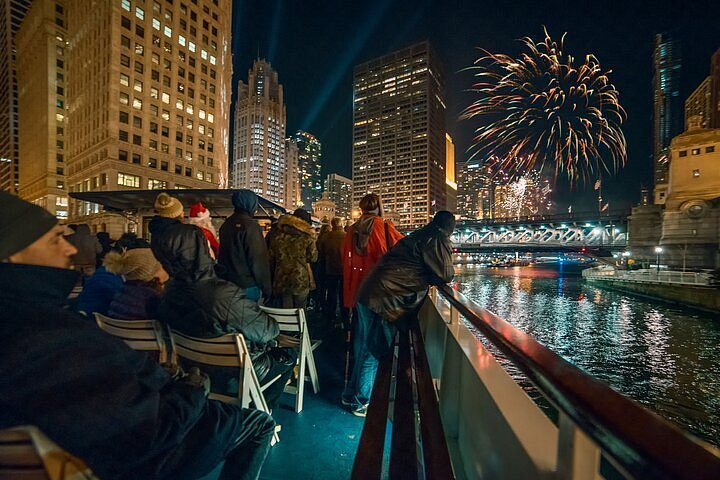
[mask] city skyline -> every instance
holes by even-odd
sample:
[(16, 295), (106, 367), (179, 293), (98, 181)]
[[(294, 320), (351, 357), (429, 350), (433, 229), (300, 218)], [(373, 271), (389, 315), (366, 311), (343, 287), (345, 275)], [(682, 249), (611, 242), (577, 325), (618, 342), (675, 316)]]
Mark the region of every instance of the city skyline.
[[(611, 207), (627, 207), (639, 201), (641, 185), (652, 187), (652, 56), (655, 34), (671, 29), (681, 39), (684, 51), (681, 96), (683, 102), (707, 75), (708, 60), (720, 43), (710, 32), (712, 12), (720, 12), (720, 7), (709, 5), (700, 14), (694, 6), (682, 6), (662, 1), (648, 10), (641, 4), (615, 2), (623, 9), (604, 8), (589, 22), (582, 9), (572, 8), (565, 2), (549, 2), (541, 7), (522, 1), (497, 12), (480, 9), (466, 1), (445, 9), (437, 2), (375, 2), (361, 5), (353, 1), (342, 11), (323, 5), (301, 6), (297, 3), (276, 1), (261, 5), (237, 3), (233, 30), (240, 33), (233, 38), (235, 71), (259, 54), (272, 61), (285, 80), (289, 129), (306, 128), (314, 132), (324, 147), (323, 176), (334, 172), (350, 176), (352, 66), (427, 38), (434, 45), (447, 72), (448, 130), (455, 140), (457, 161), (466, 160), (473, 127), (471, 123), (457, 121), (458, 113), (470, 102), (466, 90), (472, 85), (471, 74), (463, 71), (477, 57), (477, 47), (515, 54), (519, 49), (516, 38), (540, 35), (544, 24), (554, 36), (565, 32), (572, 45), (569, 53), (594, 52), (605, 67), (613, 70), (613, 80), (621, 94), (620, 101), (629, 113), (624, 129), (628, 140), (628, 164), (607, 186), (604, 196), (613, 200)], [(596, 200), (591, 183), (572, 187), (561, 181), (555, 186), (556, 202), (560, 210), (573, 203), (573, 210), (595, 209)], [(318, 78), (317, 82), (302, 82), (302, 78)], [(317, 49), (322, 55), (309, 55)]]

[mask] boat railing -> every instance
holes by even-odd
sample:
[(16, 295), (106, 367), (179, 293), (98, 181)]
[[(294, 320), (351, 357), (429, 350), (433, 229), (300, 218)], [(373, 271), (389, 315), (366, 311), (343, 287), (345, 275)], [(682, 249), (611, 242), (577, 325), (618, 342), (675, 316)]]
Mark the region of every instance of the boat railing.
[[(718, 449), (697, 439), (583, 372), (520, 330), (469, 300), (447, 285), (432, 290), (418, 315), (418, 327), (398, 336), (394, 354), (380, 364), (368, 414), (354, 465), (353, 478), (451, 478), (596, 479), (603, 478), (720, 479), (720, 458)], [(386, 426), (392, 429), (390, 445), (385, 445)], [(451, 469), (437, 459), (449, 458)], [(427, 468), (442, 468), (430, 474)]]

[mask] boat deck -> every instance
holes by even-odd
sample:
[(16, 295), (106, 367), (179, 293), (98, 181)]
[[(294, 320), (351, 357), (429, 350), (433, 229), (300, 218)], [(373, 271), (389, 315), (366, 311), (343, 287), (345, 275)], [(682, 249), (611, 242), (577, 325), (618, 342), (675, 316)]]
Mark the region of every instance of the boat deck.
[(345, 344), (342, 330), (335, 330), (324, 338), (322, 344), (314, 351), (320, 383), (320, 393), (314, 394), (310, 382), (305, 383), (304, 409), (297, 415), (294, 410), (294, 396), (284, 393), (279, 408), (272, 413), (276, 421), (281, 425), (280, 442), (271, 448), (260, 476), (261, 480), (277, 480), (291, 478), (311, 480), (316, 479), (349, 479), (365, 419), (353, 415), (339, 403), (344, 385)]

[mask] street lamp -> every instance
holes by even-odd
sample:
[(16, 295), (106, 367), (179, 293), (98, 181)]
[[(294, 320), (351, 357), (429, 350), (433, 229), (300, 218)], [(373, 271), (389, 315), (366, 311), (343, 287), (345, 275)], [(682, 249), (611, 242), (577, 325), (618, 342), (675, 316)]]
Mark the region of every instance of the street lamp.
[(659, 246), (655, 246), (654, 250), (656, 254), (656, 269), (658, 276), (659, 274), (659, 257), (662, 252), (663, 252), (663, 248)]

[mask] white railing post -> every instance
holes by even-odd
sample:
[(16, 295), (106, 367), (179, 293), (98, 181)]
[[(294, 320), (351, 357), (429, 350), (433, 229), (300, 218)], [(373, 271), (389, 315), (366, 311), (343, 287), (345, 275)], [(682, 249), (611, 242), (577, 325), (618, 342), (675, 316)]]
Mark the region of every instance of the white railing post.
[(598, 474), (600, 455), (600, 451), (596, 444), (565, 414), (560, 411), (558, 445), (557, 476), (558, 480), (595, 480)]

